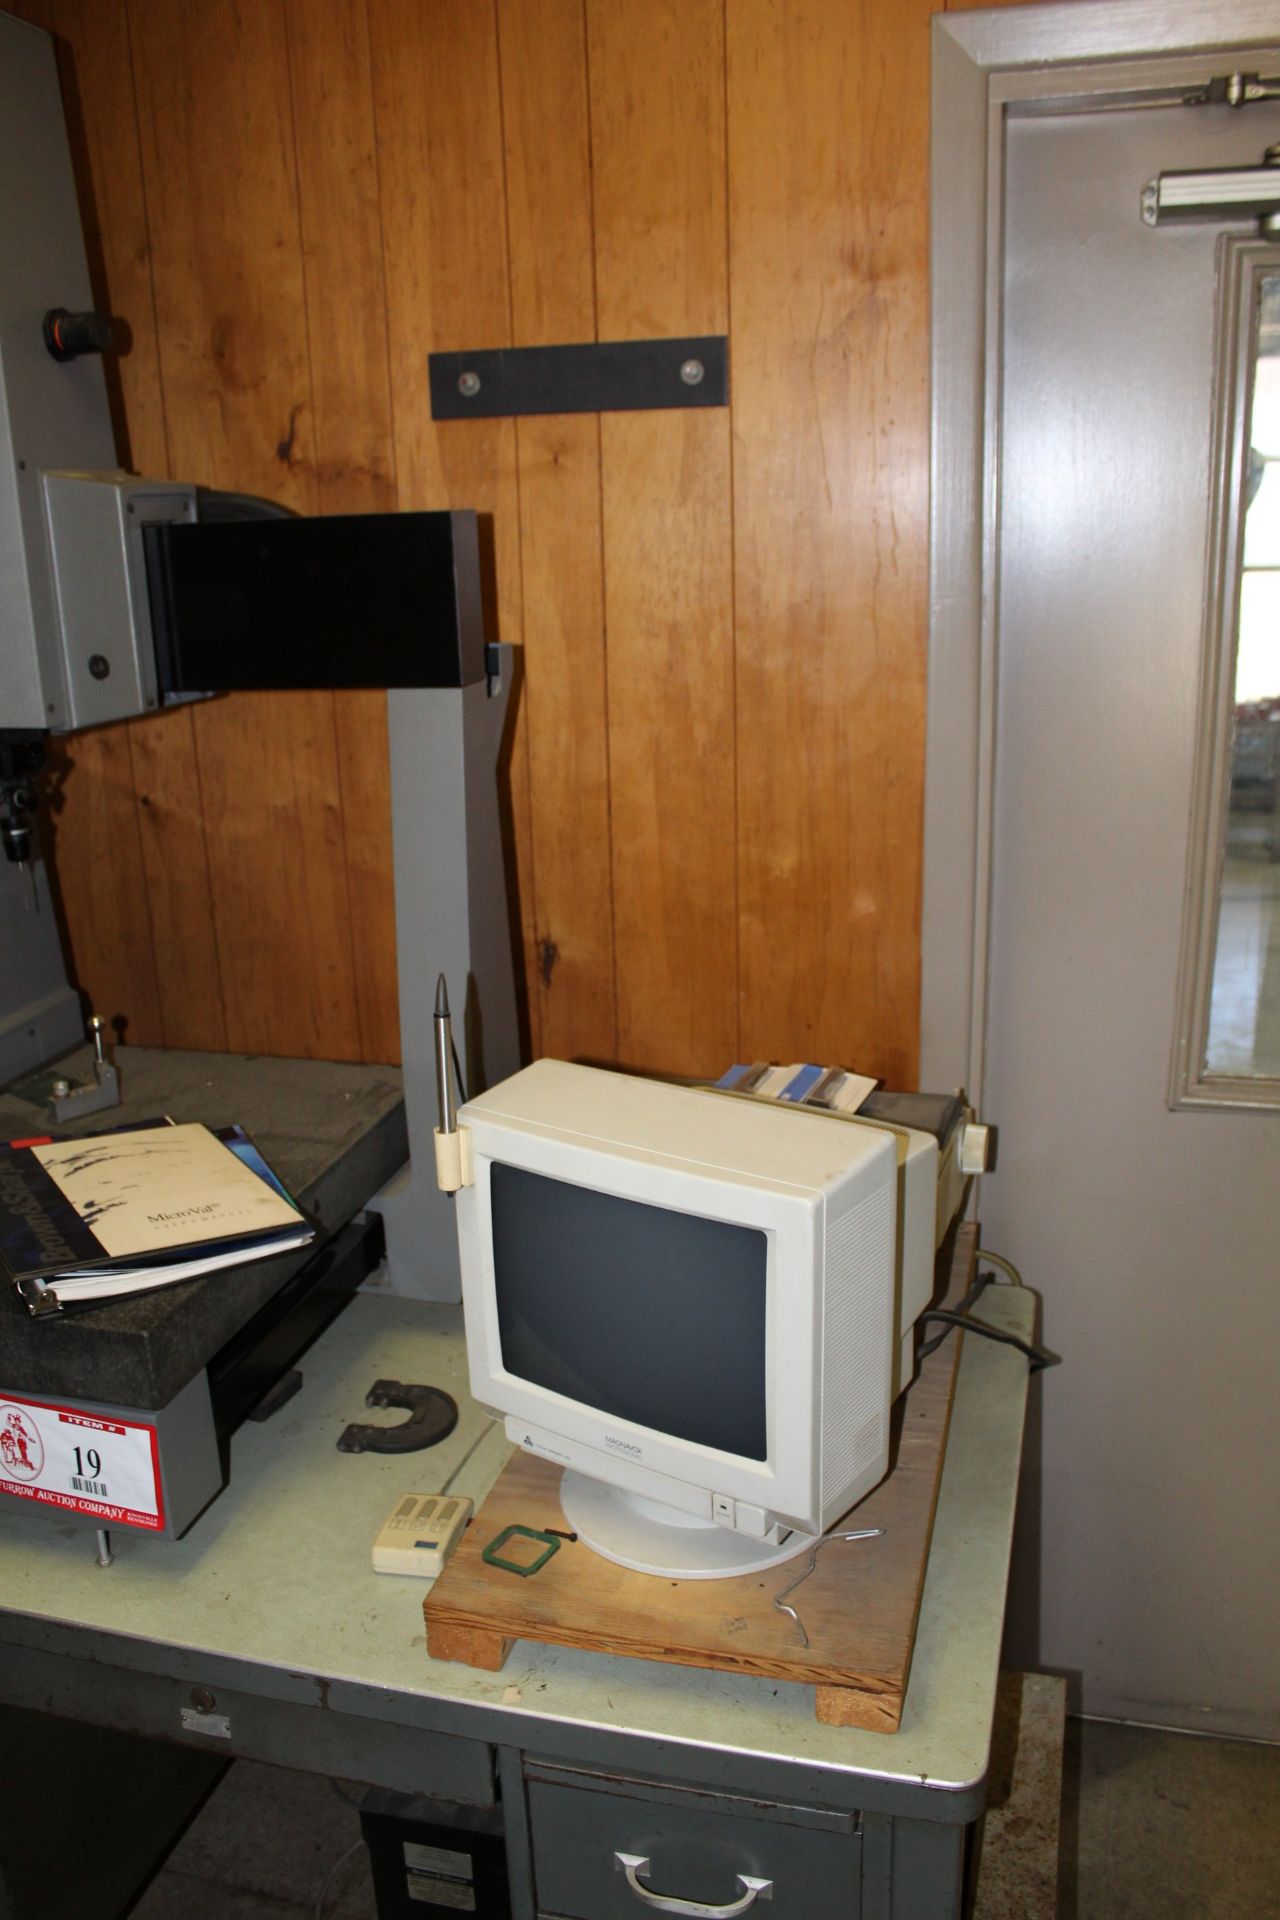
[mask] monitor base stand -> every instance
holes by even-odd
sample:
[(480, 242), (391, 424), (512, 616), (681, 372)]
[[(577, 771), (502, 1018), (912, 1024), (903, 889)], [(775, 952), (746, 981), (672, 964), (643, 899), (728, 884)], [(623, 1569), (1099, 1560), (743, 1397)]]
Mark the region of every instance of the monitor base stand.
[(777, 1566), (799, 1555), (812, 1544), (812, 1536), (793, 1531), (779, 1546), (735, 1532), (566, 1468), (561, 1481), (561, 1503), (567, 1520), (585, 1544), (607, 1559), (634, 1571), (675, 1579), (718, 1579), (751, 1574)]

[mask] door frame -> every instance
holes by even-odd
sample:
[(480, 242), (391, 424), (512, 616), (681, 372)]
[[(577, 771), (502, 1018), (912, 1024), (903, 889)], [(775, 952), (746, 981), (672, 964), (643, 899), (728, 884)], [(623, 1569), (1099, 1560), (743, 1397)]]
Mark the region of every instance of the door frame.
[(1235, 56), (1254, 49), (1280, 73), (1280, 0), (1071, 0), (1065, 3), (935, 16), (932, 24), (930, 604), (923, 868), (920, 1085), (965, 1088), (980, 1107), (983, 1092), (992, 864), (998, 649), (1000, 361), (1005, 184), (1003, 131), (1006, 111), (1088, 109), (1166, 94), (1171, 103), (1203, 84)]

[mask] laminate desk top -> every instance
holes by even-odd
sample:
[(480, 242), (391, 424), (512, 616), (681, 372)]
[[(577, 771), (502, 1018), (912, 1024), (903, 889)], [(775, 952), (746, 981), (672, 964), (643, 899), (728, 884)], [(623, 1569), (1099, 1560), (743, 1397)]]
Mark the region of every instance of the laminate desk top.
[[(375, 1531), (402, 1491), (438, 1489), (479, 1439), (452, 1488), (480, 1502), (510, 1449), (504, 1435), (469, 1399), (459, 1310), (361, 1293), (303, 1359), (304, 1389), (267, 1424), (243, 1426), (233, 1437), (230, 1484), (184, 1539), (172, 1543), (117, 1530), (111, 1568), (95, 1564), (92, 1528), (24, 1510), (0, 1512), (0, 1699), (186, 1740), (227, 1738), (230, 1751), (425, 1791), (423, 1758), (433, 1737), (450, 1748), (454, 1798), (467, 1799), (465, 1756), (472, 1742), (513, 1748), (563, 1764), (601, 1766), (750, 1793), (950, 1822), (971, 1821), (981, 1809), (994, 1703), (1028, 1377), (1027, 1360), (1012, 1347), (965, 1338), (902, 1728), (892, 1735), (819, 1725), (810, 1688), (518, 1642), (500, 1674), (430, 1660), (424, 1644), (421, 1580), (373, 1573), (369, 1552)], [(376, 1377), (441, 1384), (460, 1402), (459, 1426), (437, 1449), (402, 1458), (337, 1453), (334, 1442), (348, 1421), (365, 1417), (364, 1394)], [(1028, 1291), (994, 1286), (982, 1297), (981, 1314), (1002, 1329), (1031, 1337), (1036, 1297)], [(212, 1696), (217, 1713), (193, 1717), (192, 1695)]]

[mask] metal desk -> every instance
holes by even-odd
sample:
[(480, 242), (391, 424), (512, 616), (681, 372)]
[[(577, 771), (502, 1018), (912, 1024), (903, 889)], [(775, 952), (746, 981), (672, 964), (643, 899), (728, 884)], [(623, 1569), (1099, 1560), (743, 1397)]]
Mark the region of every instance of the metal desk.
[[(441, 1485), (485, 1425), (469, 1398), (458, 1310), (359, 1295), (307, 1355), (304, 1391), (271, 1422), (236, 1432), (230, 1487), (185, 1540), (169, 1544), (119, 1531), (114, 1566), (99, 1569), (84, 1528), (15, 1511), (0, 1516), (0, 1700), (123, 1729), (503, 1812), (515, 1915), (571, 1913), (590, 1920), (643, 1911), (611, 1860), (640, 1827), (706, 1849), (713, 1892), (691, 1888), (696, 1899), (730, 1901), (738, 1869), (774, 1874), (773, 1919), (865, 1915), (867, 1920), (942, 1920), (959, 1910), (966, 1826), (982, 1811), (1026, 1393), (1027, 1362), (1012, 1348), (966, 1340), (902, 1729), (889, 1736), (818, 1725), (810, 1689), (519, 1643), (498, 1675), (429, 1660), (424, 1644), (421, 1582), (371, 1572), (371, 1537), (400, 1490)], [(459, 1428), (436, 1451), (408, 1460), (336, 1453), (334, 1441), (380, 1375), (443, 1384), (460, 1402)], [(454, 1487), (480, 1500), (508, 1452), (502, 1429), (494, 1426)], [(1028, 1291), (990, 1288), (982, 1311), (995, 1324), (1029, 1337), (1036, 1300)]]

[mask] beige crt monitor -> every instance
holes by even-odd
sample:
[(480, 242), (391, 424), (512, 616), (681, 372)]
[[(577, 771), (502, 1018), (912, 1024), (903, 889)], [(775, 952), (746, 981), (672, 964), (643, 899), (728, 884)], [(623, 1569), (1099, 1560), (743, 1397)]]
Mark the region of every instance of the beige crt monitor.
[[(458, 1115), (470, 1171), (456, 1198), (470, 1373), (474, 1396), (503, 1415), (512, 1440), (566, 1468), (561, 1496), (570, 1522), (594, 1548), (621, 1563), (671, 1577), (713, 1577), (754, 1571), (798, 1553), (877, 1483), (887, 1471), (891, 1404), (901, 1371), (903, 1293), (899, 1268), (899, 1130), (853, 1124), (759, 1102), (544, 1059), (466, 1104)], [(937, 1199), (936, 1149), (923, 1232), (932, 1256)]]

